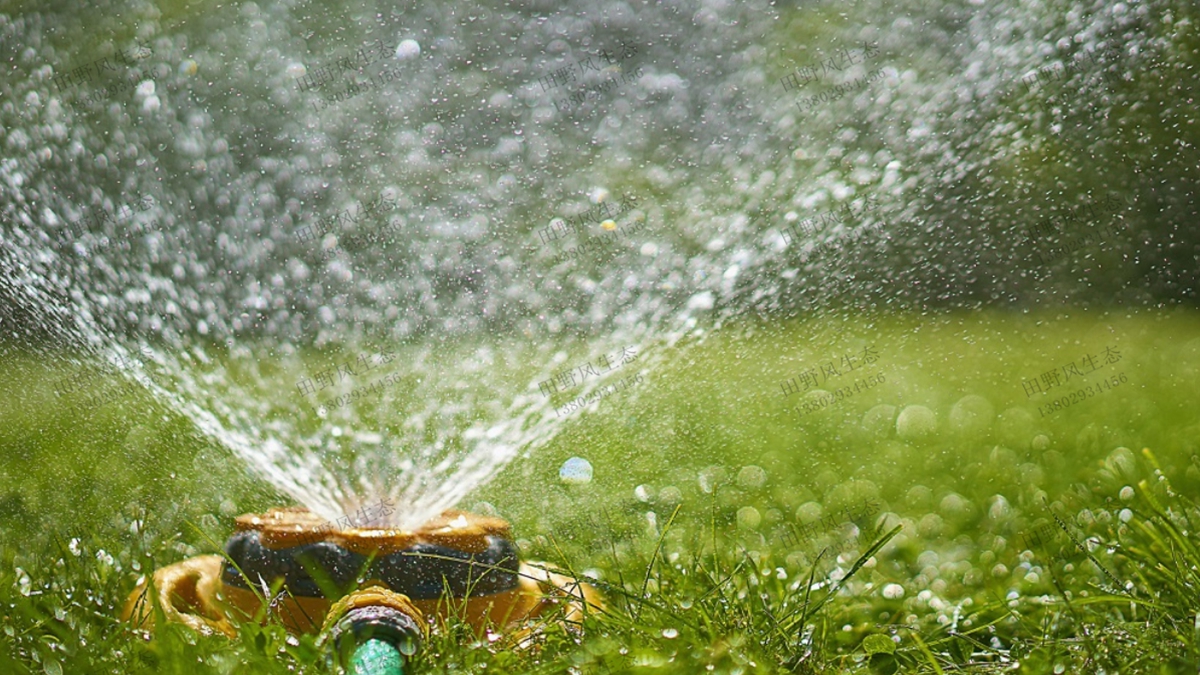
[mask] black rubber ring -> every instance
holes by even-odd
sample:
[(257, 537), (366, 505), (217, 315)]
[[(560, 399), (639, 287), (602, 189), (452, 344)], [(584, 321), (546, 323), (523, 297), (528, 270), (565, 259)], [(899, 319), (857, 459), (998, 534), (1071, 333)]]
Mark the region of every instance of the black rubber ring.
[(249, 530), (233, 534), (226, 545), (227, 559), (223, 563), (222, 582), (242, 589), (260, 588), (264, 580), (269, 585), (282, 578), (285, 588), (296, 597), (325, 597), (308, 569), (319, 568), (335, 587), (344, 591), (353, 587), (357, 578), (378, 579), (392, 590), (415, 600), (437, 599), (444, 596), (459, 597), (492, 595), (517, 588), (519, 564), (517, 550), (512, 541), (494, 536), (487, 536), (488, 548), (477, 555), (431, 544), (419, 544), (404, 550), (375, 558), (368, 567), (368, 558), (327, 541), (280, 549), (272, 549), (262, 546), (259, 531)]

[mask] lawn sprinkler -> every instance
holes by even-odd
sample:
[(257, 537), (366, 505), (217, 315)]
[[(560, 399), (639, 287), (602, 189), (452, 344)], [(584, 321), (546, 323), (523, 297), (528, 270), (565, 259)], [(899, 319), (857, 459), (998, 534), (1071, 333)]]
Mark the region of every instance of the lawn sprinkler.
[[(577, 625), (585, 611), (602, 607), (599, 595), (589, 584), (519, 560), (509, 524), (503, 520), (450, 509), (414, 531), (385, 528), (328, 529), (326, 523), (305, 508), (285, 508), (237, 517), (235, 531), (226, 544), (225, 555), (201, 555), (154, 571), (151, 584), (144, 580), (129, 597), (121, 617), (141, 628), (152, 629), (156, 606), (166, 620), (180, 622), (206, 634), (238, 635), (231, 617), (243, 620), (277, 618), (291, 633), (317, 633), (336, 667), (356, 675), (402, 673), (431, 627), (457, 615), (481, 635), (489, 625), (514, 630), (556, 605), (562, 605), (561, 621)], [(520, 628), (529, 637), (535, 626)]]

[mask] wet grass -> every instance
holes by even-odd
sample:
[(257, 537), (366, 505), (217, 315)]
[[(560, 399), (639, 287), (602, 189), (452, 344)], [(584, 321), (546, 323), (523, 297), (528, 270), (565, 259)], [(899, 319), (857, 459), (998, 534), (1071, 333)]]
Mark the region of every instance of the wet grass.
[[(434, 634), (415, 672), (557, 672), (1163, 673), (1194, 672), (1200, 662), (1199, 553), (1194, 536), (1200, 469), (1196, 461), (1200, 375), (1200, 316), (1166, 312), (1138, 315), (1038, 316), (1003, 314), (816, 321), (783, 328), (739, 327), (692, 346), (637, 387), (605, 399), (530, 460), (518, 460), (465, 507), (509, 517), (525, 556), (592, 578), (607, 596), (607, 607), (588, 616), (580, 634), (550, 623), (535, 649), (516, 650), (509, 639), (480, 640), (455, 622)], [(246, 624), (233, 642), (166, 625), (150, 639), (118, 622), (115, 616), (140, 575), (189, 556), (215, 551), (232, 529), (232, 516), (285, 503), (173, 415), (136, 393), (71, 407), (54, 397), (52, 384), (71, 370), (49, 371), (35, 358), (0, 363), (0, 454), (0, 603), (0, 673), (247, 673), (326, 672), (312, 637), (288, 638), (281, 626)], [(1027, 396), (1023, 382), (1109, 348), (1121, 356), (1082, 377), (1086, 387), (1123, 374), (1126, 379), (1043, 416), (1048, 395)], [(784, 393), (787, 380), (870, 346), (878, 359), (818, 385), (824, 393)], [(560, 484), (557, 468), (570, 456), (586, 457), (596, 468), (592, 483)], [(834, 392), (878, 372), (885, 381), (838, 398)], [(114, 389), (101, 377), (83, 397)], [(800, 417), (795, 407), (818, 402)]]

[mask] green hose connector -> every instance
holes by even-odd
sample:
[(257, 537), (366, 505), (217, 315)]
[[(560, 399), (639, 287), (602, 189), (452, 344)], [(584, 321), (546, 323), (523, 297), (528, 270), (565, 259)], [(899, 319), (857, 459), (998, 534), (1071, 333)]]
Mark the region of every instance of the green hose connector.
[(405, 675), (405, 658), (395, 646), (385, 640), (374, 638), (370, 638), (360, 645), (353, 654), (349, 672), (353, 675)]
[(329, 660), (334, 672), (350, 675), (403, 675), (411, 670), (410, 660), (420, 646), (426, 627), (420, 613), (405, 596), (380, 588), (367, 588), (347, 596), (335, 603), (326, 619), (322, 642), (329, 650)]

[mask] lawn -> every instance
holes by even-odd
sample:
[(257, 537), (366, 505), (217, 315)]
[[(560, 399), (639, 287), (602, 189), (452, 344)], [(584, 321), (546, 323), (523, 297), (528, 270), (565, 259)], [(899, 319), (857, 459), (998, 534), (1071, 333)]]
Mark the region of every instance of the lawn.
[[(784, 325), (737, 325), (681, 346), (637, 385), (599, 400), (594, 414), (579, 413), (550, 445), (514, 462), (460, 506), (507, 517), (525, 556), (593, 577), (608, 599), (606, 610), (587, 617), (581, 637), (551, 625), (537, 649), (516, 649), (509, 639), (479, 640), (453, 621), (429, 640), (415, 672), (558, 673), (940, 672), (1195, 673), (1200, 660), (1200, 616), (1196, 603), (1200, 554), (1192, 534), (1200, 472), (1195, 456), (1200, 418), (1200, 315), (1186, 312), (1079, 312), (989, 312), (818, 319)], [(287, 503), (182, 419), (143, 394), (95, 377), (68, 399), (55, 398), (54, 384), (74, 371), (28, 354), (0, 363), (0, 529), (0, 599), (4, 607), (0, 673), (326, 673), (312, 637), (289, 638), (281, 626), (245, 624), (237, 641), (164, 626), (151, 639), (115, 619), (140, 575), (195, 554), (218, 552), (237, 515)], [(559, 481), (559, 468), (572, 456), (591, 462), (595, 477), (584, 485)]]

